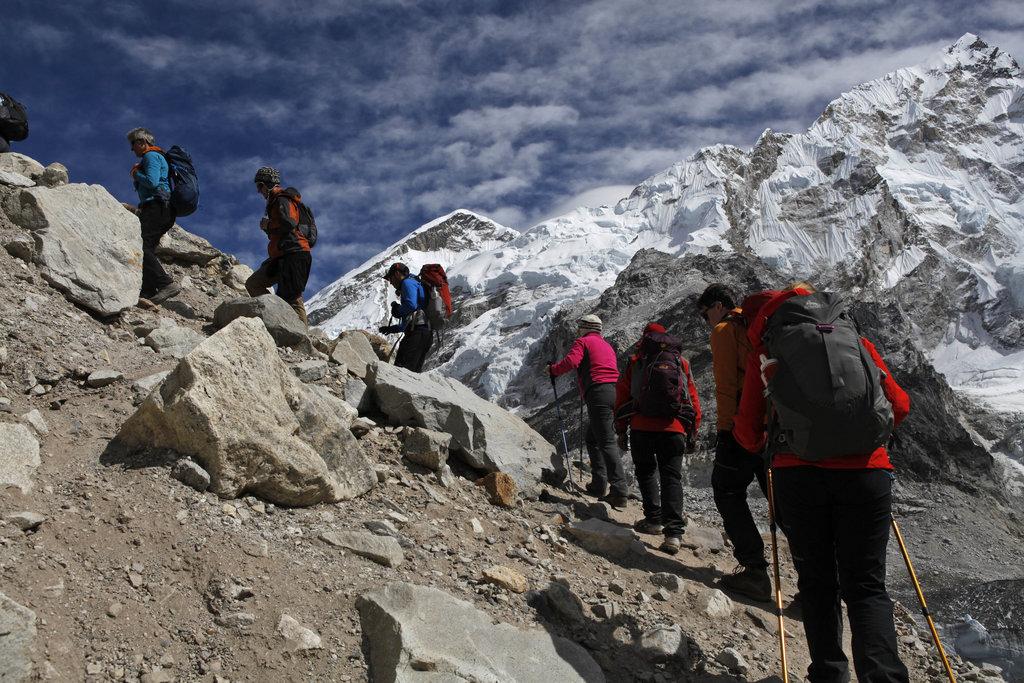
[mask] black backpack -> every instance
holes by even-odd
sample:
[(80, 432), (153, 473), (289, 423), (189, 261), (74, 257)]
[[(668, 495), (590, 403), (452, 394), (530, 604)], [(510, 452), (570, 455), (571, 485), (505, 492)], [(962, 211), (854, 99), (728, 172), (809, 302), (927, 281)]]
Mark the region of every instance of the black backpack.
[(187, 151), (176, 145), (163, 153), (169, 167), (169, 180), (171, 189), (170, 202), (175, 211), (177, 217), (189, 216), (197, 210), (199, 202), (199, 181), (191, 157)]
[(303, 201), (298, 201), (299, 219), (298, 229), (306, 239), (311, 249), (316, 245), (318, 238), (318, 230), (312, 210)]
[(893, 430), (893, 411), (881, 385), (883, 375), (862, 344), (858, 328), (839, 295), (824, 292), (788, 298), (770, 317), (762, 337), (771, 359), (776, 361), (774, 374), (767, 378), (766, 394), (772, 407), (769, 425), (769, 453), (792, 452), (802, 459), (812, 461), (869, 453), (887, 442)]
[(9, 141), (21, 141), (27, 138), (29, 131), (27, 112), (23, 105), (5, 93), (0, 92), (0, 136)]
[(631, 392), (634, 413), (650, 417), (678, 418), (683, 422), (688, 432), (692, 431), (696, 413), (691, 402), (686, 374), (683, 368), (681, 340), (669, 334), (647, 333), (641, 340), (637, 361), (631, 376)]

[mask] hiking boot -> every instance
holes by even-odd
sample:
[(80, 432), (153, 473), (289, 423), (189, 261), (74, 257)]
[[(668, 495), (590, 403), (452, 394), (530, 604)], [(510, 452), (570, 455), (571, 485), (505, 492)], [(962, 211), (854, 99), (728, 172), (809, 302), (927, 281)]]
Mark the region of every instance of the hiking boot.
[(773, 602), (772, 584), (766, 568), (756, 567), (740, 567), (730, 575), (722, 577), (719, 581), (719, 586), (724, 590), (762, 602)]
[(162, 288), (147, 299), (154, 304), (159, 304), (168, 299), (178, 295), (183, 290), (180, 284), (176, 282), (171, 282), (171, 283)]
[(626, 508), (629, 499), (627, 495), (621, 494), (610, 493), (599, 498), (599, 500), (605, 502), (613, 508)]
[(659, 548), (660, 551), (670, 555), (676, 555), (680, 550), (682, 538), (681, 536), (666, 536)]
[(663, 526), (660, 522), (646, 518), (645, 517), (633, 524), (633, 529), (639, 533), (653, 535), (660, 535), (663, 530)]
[(604, 497), (607, 487), (606, 485), (597, 485), (593, 482), (589, 482), (584, 489), (587, 494), (600, 499)]

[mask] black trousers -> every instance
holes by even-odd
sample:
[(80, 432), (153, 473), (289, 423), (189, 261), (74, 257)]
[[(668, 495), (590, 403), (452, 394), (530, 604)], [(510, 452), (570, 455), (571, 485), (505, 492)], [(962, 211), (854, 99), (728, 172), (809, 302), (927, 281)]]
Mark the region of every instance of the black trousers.
[(835, 470), (809, 466), (774, 469), (775, 498), (797, 570), (804, 625), (812, 662), (808, 670), (808, 679), (814, 683), (849, 681), (848, 660), (842, 649), (842, 616), (840, 598), (846, 603), (851, 631), (854, 668), (859, 682), (908, 682), (908, 671), (899, 658), (893, 618), (893, 606), (885, 586), (887, 546), (890, 528), (892, 475), (886, 470)]
[(602, 383), (589, 386), (585, 395), (588, 417), (585, 442), (591, 466), (593, 488), (603, 489), (606, 485), (610, 485), (610, 494), (620, 496), (628, 495), (628, 488), (615, 433), (614, 424), (615, 383)]
[(407, 329), (400, 343), (396, 354), (395, 365), (416, 372), (422, 372), (423, 366), (432, 345), (432, 333), (428, 325), (419, 325), (412, 328)]
[(254, 297), (269, 294), (271, 287), (276, 285), (277, 296), (289, 304), (304, 323), (308, 324), (307, 316), (302, 296), (307, 283), (311, 267), (311, 253), (304, 251), (286, 253), (279, 257), (265, 260), (260, 266), (247, 280), (245, 284), (248, 293)]
[(174, 225), (175, 217), (174, 211), (168, 203), (157, 200), (148, 202), (139, 208), (139, 216), (143, 249), (143, 275), (141, 291), (141, 296), (146, 297), (151, 296), (173, 282), (172, 278), (166, 272), (156, 254), (156, 249), (163, 235)]
[(631, 451), (642, 499), (643, 512), (646, 518), (663, 524), (665, 536), (679, 536), (683, 534), (686, 522), (683, 516), (682, 462), (685, 449), (685, 437), (682, 433), (637, 431), (631, 429)]
[(735, 441), (731, 431), (719, 431), (711, 482), (715, 504), (723, 521), (723, 526), (734, 547), (734, 556), (741, 566), (755, 568), (766, 568), (768, 564), (765, 558), (764, 542), (753, 518), (747, 499), (747, 491), (750, 484), (756, 479), (762, 491), (767, 495), (765, 462), (760, 455), (747, 451)]

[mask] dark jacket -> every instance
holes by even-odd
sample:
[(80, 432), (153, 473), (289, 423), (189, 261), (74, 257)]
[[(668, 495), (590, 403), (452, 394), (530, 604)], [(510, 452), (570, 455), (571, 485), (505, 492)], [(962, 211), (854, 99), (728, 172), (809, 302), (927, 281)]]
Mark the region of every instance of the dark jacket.
[(299, 205), (301, 201), (301, 196), (295, 188), (290, 187), (285, 189), (275, 188), (271, 191), (267, 201), (266, 214), (268, 221), (267, 233), (269, 238), (268, 251), (269, 258), (277, 258), (289, 253), (306, 252), (311, 251), (308, 241), (298, 228), (300, 220)]

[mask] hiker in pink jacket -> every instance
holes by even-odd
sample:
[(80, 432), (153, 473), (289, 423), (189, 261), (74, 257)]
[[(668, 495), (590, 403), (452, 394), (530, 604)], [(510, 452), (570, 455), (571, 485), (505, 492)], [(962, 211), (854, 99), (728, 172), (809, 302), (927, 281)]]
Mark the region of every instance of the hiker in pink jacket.
[[(614, 429), (615, 384), (618, 379), (616, 352), (601, 335), (602, 323), (597, 315), (586, 315), (578, 320), (577, 338), (565, 358), (548, 366), (548, 373), (555, 378), (576, 368), (580, 393), (587, 406), (588, 422), (585, 441), (591, 465), (592, 478), (585, 491), (616, 507), (625, 507), (627, 500), (627, 485)], [(605, 493), (610, 484), (610, 492)]]

